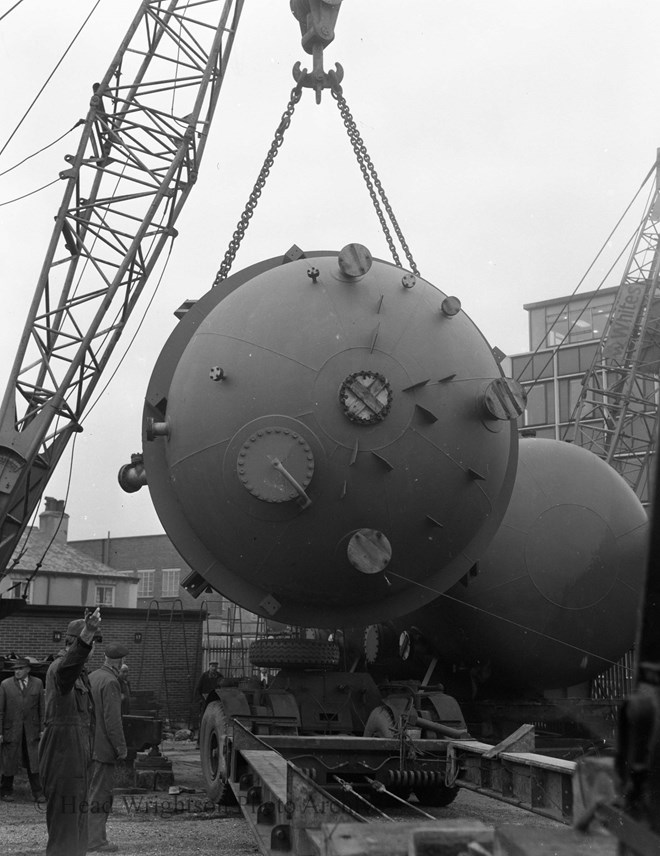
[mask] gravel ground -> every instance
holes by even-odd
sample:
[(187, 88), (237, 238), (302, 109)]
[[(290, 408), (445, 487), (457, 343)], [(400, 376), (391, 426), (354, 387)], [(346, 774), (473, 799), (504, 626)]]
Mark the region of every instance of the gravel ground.
[[(198, 753), (192, 743), (164, 744), (163, 754), (172, 760), (175, 784), (188, 791), (175, 796), (164, 792), (123, 793), (115, 796), (113, 811), (108, 823), (108, 839), (118, 845), (123, 856), (231, 856), (254, 856), (258, 851), (248, 827), (237, 808), (218, 808), (207, 801), (203, 790)], [(47, 834), (44, 810), (35, 808), (23, 776), (16, 778), (15, 803), (0, 803), (0, 850), (4, 856), (32, 856), (45, 853)], [(450, 807), (434, 810), (439, 818), (463, 818), (478, 819), (489, 825), (526, 825), (550, 830), (563, 827), (557, 822), (534, 815), (463, 789)]]
[[(218, 808), (207, 801), (203, 788), (198, 753), (190, 742), (179, 744), (164, 744), (162, 751), (172, 761), (175, 784), (192, 792), (174, 796), (162, 791), (118, 794), (114, 797), (113, 811), (107, 826), (108, 840), (118, 845), (123, 856), (225, 856), (254, 856), (258, 851), (238, 808)], [(0, 802), (0, 853), (4, 856), (34, 856), (45, 853), (47, 838), (45, 807), (38, 810), (33, 803), (25, 778), (21, 775), (15, 779), (15, 803)]]

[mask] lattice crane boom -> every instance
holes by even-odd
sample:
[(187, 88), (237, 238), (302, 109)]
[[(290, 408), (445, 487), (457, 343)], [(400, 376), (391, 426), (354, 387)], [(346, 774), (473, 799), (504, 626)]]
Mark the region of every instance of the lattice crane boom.
[(656, 185), (638, 232), (609, 317), (606, 323), (592, 363), (584, 377), (574, 422), (574, 441), (592, 451), (617, 469), (639, 495), (645, 495), (649, 461), (655, 450), (658, 413), (658, 369), (660, 365), (660, 322), (656, 299), (660, 274), (660, 181), (658, 175), (659, 160), (656, 166)]
[(82, 415), (164, 246), (176, 235), (175, 223), (196, 180), (242, 9), (245, 0), (206, 0), (201, 4), (178, 0), (144, 0), (103, 80), (96, 85), (76, 153), (66, 157), (69, 166), (59, 177), (67, 183), (0, 410), (0, 577), (3, 573), (57, 463), (73, 433), (81, 430)]

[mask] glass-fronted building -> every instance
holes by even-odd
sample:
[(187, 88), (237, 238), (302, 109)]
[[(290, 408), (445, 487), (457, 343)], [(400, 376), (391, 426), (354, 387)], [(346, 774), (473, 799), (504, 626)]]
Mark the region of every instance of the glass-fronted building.
[[(643, 504), (649, 502), (650, 449), (649, 438), (654, 436), (658, 402), (658, 372), (660, 347), (653, 334), (647, 331), (634, 381), (625, 392), (622, 372), (602, 366), (602, 355), (595, 363), (601, 338), (619, 289), (613, 287), (568, 297), (561, 297), (524, 305), (528, 315), (530, 352), (510, 356), (504, 370), (523, 384), (527, 392), (527, 408), (521, 420), (521, 431), (540, 437), (588, 444), (588, 435), (594, 438), (611, 436), (615, 422), (617, 401), (628, 400), (628, 416), (615, 453), (616, 468), (636, 491)], [(581, 431), (575, 432), (575, 421), (582, 394), (591, 404), (582, 410)], [(594, 364), (600, 366), (585, 388), (585, 376)], [(602, 450), (597, 439), (588, 447), (598, 455)], [(659, 313), (660, 303), (656, 300), (651, 308), (652, 317)], [(605, 417), (613, 419), (608, 424)]]
[(571, 297), (561, 297), (524, 305), (524, 309), (528, 312), (530, 352), (510, 356), (509, 374), (523, 383), (528, 393), (527, 407), (521, 428), (535, 431), (536, 436), (554, 439), (566, 439), (569, 426), (574, 418), (582, 386), (583, 377), (592, 365), (603, 330), (618, 290), (614, 287)]

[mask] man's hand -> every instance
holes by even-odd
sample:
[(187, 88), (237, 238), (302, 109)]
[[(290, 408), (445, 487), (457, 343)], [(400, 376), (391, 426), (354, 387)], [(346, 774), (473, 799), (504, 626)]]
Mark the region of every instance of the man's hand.
[(117, 754), (117, 760), (125, 760), (127, 756), (127, 751), (125, 750)]
[(87, 644), (91, 643), (95, 634), (97, 633), (101, 623), (100, 608), (97, 606), (95, 610), (91, 613), (86, 610), (84, 618), (85, 620), (85, 628), (81, 631), (80, 636), (81, 640)]

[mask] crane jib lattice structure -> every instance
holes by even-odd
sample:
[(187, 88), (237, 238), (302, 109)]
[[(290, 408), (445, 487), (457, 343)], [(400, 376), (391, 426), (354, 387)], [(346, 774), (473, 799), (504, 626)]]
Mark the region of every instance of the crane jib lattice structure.
[(574, 442), (589, 449), (617, 469), (641, 498), (647, 497), (651, 461), (656, 449), (658, 406), (658, 383), (660, 364), (660, 302), (658, 298), (658, 282), (660, 275), (660, 179), (659, 160), (656, 164), (656, 183), (651, 199), (637, 234), (613, 306), (591, 365), (584, 378), (574, 422)]
[(102, 81), (96, 84), (76, 154), (67, 156), (68, 168), (59, 175), (67, 184), (0, 410), (0, 577), (4, 572), (13, 552), (71, 435), (81, 430), (81, 416), (165, 244), (176, 236), (175, 222), (195, 182), (243, 5), (244, 0), (207, 0), (202, 4), (179, 0), (145, 0)]

